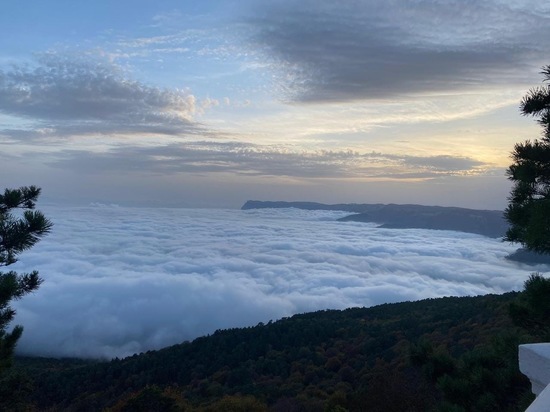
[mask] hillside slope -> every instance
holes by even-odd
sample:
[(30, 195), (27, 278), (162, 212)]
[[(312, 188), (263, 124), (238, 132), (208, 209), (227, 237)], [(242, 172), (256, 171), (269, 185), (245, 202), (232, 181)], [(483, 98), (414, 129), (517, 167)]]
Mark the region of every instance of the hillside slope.
[[(507, 306), (517, 293), (502, 295), (434, 299), (338, 311), (334, 310), (303, 314), (247, 328), (218, 331), (212, 335), (163, 349), (108, 362), (55, 365), (55, 361), (19, 359), (19, 369), (30, 371), (34, 377), (33, 403), (41, 409), (70, 410), (101, 410), (107, 406), (116, 410), (138, 410), (136, 405), (149, 402), (170, 404), (167, 410), (191, 410), (352, 411), (402, 410), (421, 411), (436, 410), (448, 403), (456, 406), (455, 410), (520, 410), (519, 404), (529, 393), (529, 383), (517, 370), (517, 345), (523, 338), (507, 317)], [(228, 409), (228, 405), (249, 405), (244, 409)], [(476, 406), (480, 398), (488, 405), (486, 409)], [(452, 395), (465, 391), (457, 401)], [(41, 362), (48, 367), (36, 366)]]

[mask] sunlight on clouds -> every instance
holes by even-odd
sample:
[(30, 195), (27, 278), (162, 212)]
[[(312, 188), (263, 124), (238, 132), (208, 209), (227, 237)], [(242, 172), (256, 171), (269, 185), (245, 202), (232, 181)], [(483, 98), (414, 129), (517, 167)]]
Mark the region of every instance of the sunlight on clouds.
[[(451, 94), (423, 96), (419, 98), (405, 98), (397, 100), (382, 100), (370, 102), (334, 103), (320, 105), (290, 106), (279, 106), (273, 115), (274, 107), (268, 106), (264, 112), (260, 107), (254, 110), (255, 116), (231, 125), (229, 130), (236, 135), (256, 136), (266, 143), (295, 143), (299, 141), (308, 144), (323, 141), (316, 138), (318, 135), (368, 133), (384, 128), (418, 124), (435, 124), (481, 117), (506, 106), (517, 106), (522, 92), (499, 92), (491, 91), (477, 94)], [(402, 138), (408, 137), (402, 128)]]
[[(242, 142), (253, 141), (257, 144), (276, 145), (294, 151), (352, 150), (361, 153), (368, 153), (374, 150), (387, 154), (409, 156), (448, 156), (472, 158), (491, 167), (506, 167), (509, 163), (509, 151), (518, 135), (525, 134), (525, 120), (518, 116), (516, 122), (506, 119), (506, 129), (498, 122), (490, 123), (492, 114), (511, 108), (516, 109), (520, 92), (506, 92), (487, 91), (482, 93), (433, 95), (401, 101), (360, 102), (333, 104), (281, 107), (274, 114), (262, 113), (261, 109), (254, 109), (254, 115), (237, 121), (233, 114), (229, 114), (233, 120), (223, 125), (224, 129), (232, 133), (232, 138)], [(460, 172), (466, 175), (482, 173), (484, 168)], [(480, 130), (479, 118), (485, 118), (489, 125)], [(367, 160), (370, 167), (375, 167), (375, 159), (371, 157)], [(357, 166), (367, 166), (367, 162), (359, 162)]]

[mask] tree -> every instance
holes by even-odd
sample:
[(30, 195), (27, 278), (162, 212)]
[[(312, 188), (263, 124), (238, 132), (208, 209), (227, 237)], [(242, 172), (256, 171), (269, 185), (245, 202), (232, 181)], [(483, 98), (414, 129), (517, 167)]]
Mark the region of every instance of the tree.
[(538, 273), (533, 273), (524, 284), (524, 289), (516, 301), (511, 303), (509, 309), (512, 320), (516, 325), (525, 329), (534, 337), (538, 340), (548, 340), (550, 337), (550, 279), (544, 277)]
[[(539, 123), (543, 128), (542, 138), (531, 141), (516, 144), (512, 153), (514, 163), (507, 169), (507, 175), (514, 183), (509, 199), (509, 204), (505, 212), (505, 217), (511, 225), (505, 236), (505, 240), (520, 243), (528, 249), (541, 253), (550, 253), (550, 84), (546, 84), (532, 89), (524, 96), (520, 108), (523, 115), (537, 117)], [(543, 68), (544, 82), (550, 82), (550, 65)]]
[[(50, 231), (52, 224), (41, 212), (33, 210), (37, 199), (40, 193), (40, 189), (34, 186), (30, 186), (17, 189), (6, 189), (0, 197), (0, 267), (7, 266), (17, 262), (19, 254), (35, 245), (40, 239)], [(0, 372), (10, 366), (15, 346), (23, 331), (22, 326), (16, 325), (11, 332), (7, 331), (8, 326), (15, 316), (15, 310), (11, 307), (10, 303), (37, 289), (42, 282), (37, 271), (19, 274), (14, 271), (0, 272)]]

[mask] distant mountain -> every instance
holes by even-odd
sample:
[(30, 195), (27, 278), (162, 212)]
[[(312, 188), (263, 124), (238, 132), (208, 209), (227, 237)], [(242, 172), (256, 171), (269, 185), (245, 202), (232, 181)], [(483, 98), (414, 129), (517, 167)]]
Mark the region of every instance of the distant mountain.
[(521, 248), (506, 257), (509, 260), (532, 265), (543, 264), (550, 264), (550, 254), (542, 254), (524, 249), (525, 248)]
[(403, 205), (391, 204), (339, 204), (329, 205), (312, 202), (251, 201), (247, 201), (242, 207), (243, 210), (265, 208), (296, 208), (308, 210), (337, 210), (355, 213), (340, 219), (342, 221), (352, 221), (377, 223), (386, 228), (410, 228), (444, 230), (451, 230), (478, 234), (494, 238), (503, 237), (508, 227), (502, 211), (490, 210), (479, 210), (455, 207), (427, 206), (407, 204)]
[(296, 208), (306, 210), (331, 210), (344, 211), (356, 213), (361, 213), (372, 207), (381, 207), (385, 205), (381, 204), (336, 204), (330, 205), (313, 202), (296, 202), (274, 201), (264, 201), (248, 200), (241, 208), (241, 210), (271, 208)]

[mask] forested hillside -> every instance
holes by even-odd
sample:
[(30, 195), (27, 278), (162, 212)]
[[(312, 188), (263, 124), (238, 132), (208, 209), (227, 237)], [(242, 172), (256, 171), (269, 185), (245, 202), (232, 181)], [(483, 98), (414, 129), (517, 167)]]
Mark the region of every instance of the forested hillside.
[(521, 410), (531, 399), (528, 380), (517, 370), (517, 344), (531, 339), (512, 325), (507, 313), (509, 304), (518, 293), (473, 297), (452, 297), (344, 310), (323, 311), (299, 315), (247, 328), (218, 331), (211, 335), (164, 349), (106, 362), (62, 361), (26, 358), (17, 360), (16, 374), (26, 373), (31, 390), (21, 396), (20, 405), (33, 406), (40, 410), (101, 410), (105, 407), (115, 411), (158, 410), (200, 410), (341, 411), (420, 411), (439, 410), (458, 411)]

